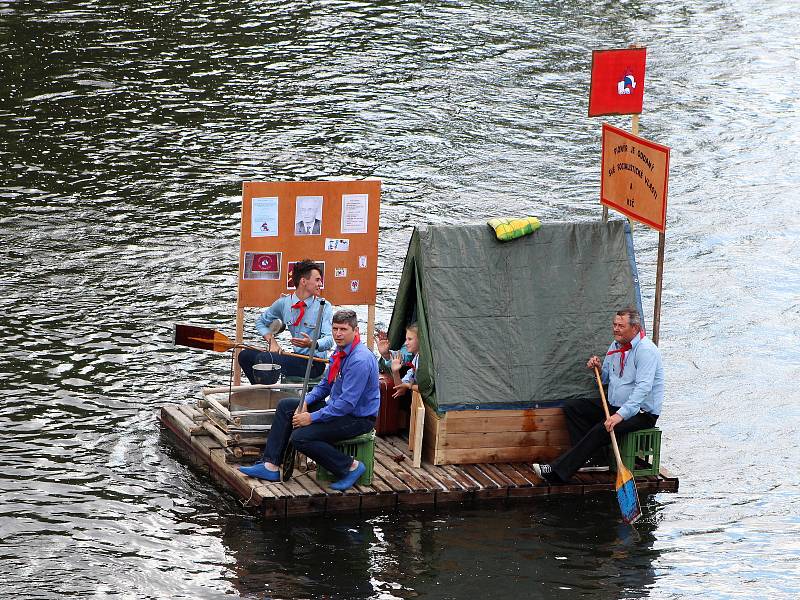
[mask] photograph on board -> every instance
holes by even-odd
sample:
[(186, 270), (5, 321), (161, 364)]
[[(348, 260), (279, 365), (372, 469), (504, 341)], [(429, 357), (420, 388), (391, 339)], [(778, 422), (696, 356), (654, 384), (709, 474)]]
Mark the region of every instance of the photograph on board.
[(245, 252), (244, 263), (244, 270), (243, 279), (248, 280), (278, 280), (280, 276), (280, 269), (282, 252)]
[[(292, 279), (294, 265), (299, 261), (290, 261), (287, 265), (286, 286), (288, 290), (292, 290), (296, 289), (294, 283)], [(318, 261), (314, 261), (319, 267), (322, 280), (321, 282), (320, 289), (324, 289), (325, 267), (325, 261)]]
[(320, 235), (322, 226), (322, 214), (323, 196), (298, 196), (296, 199), (295, 232), (296, 235)]

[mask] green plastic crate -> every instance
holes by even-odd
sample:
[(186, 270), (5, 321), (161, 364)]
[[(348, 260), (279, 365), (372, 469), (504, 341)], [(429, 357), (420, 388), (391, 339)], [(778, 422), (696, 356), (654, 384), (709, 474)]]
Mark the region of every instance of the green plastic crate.
[[(333, 446), (338, 450), (352, 457), (365, 465), (366, 469), (363, 475), (357, 480), (357, 484), (366, 486), (371, 485), (373, 477), (374, 465), (374, 452), (376, 431), (372, 431), (353, 438), (334, 443)], [(332, 481), (336, 477), (328, 471), (321, 465), (317, 464), (317, 481)]]
[[(620, 453), (623, 462), (634, 476), (655, 475), (659, 474), (660, 462), (661, 430), (657, 428), (651, 428), (628, 433), (623, 435), (619, 442)], [(610, 462), (611, 470), (616, 472), (616, 463), (612, 451)]]

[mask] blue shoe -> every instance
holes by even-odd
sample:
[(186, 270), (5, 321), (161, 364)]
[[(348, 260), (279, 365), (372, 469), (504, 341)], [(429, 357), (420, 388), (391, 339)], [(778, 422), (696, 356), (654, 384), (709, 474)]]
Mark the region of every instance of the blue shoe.
[(239, 471), (248, 476), (269, 481), (276, 482), (280, 480), (280, 472), (267, 469), (263, 462), (256, 465), (248, 467), (239, 467)]
[(353, 486), (360, 477), (365, 473), (366, 469), (365, 465), (363, 463), (359, 462), (358, 466), (353, 470), (349, 471), (347, 475), (341, 479), (331, 484), (329, 488), (340, 491), (343, 491)]

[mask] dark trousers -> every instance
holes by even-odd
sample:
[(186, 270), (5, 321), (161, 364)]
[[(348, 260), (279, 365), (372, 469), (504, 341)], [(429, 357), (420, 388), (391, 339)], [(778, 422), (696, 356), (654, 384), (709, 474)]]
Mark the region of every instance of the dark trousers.
[[(253, 365), (270, 363), (281, 365), (281, 374), (285, 376), (304, 377), (307, 366), (307, 359), (283, 355), (276, 352), (261, 352), (257, 350), (247, 348), (242, 350), (239, 354), (238, 359), (239, 364), (248, 379), (251, 383), (255, 383), (253, 372)], [(310, 377), (315, 378), (320, 376), (324, 370), (326, 364), (316, 361), (312, 363), (311, 373)]]
[[(285, 449), (290, 441), (298, 452), (301, 452), (339, 478), (344, 477), (352, 464), (353, 458), (335, 449), (332, 443), (351, 438), (371, 431), (375, 424), (375, 417), (357, 417), (349, 415), (334, 418), (329, 421), (311, 423), (310, 425), (293, 429), (291, 421), (300, 400), (287, 398), (279, 401), (263, 454), (263, 461), (280, 466)], [(326, 403), (319, 401), (308, 406), (309, 411), (314, 412), (324, 407)]]
[[(611, 443), (610, 436), (603, 424), (606, 418), (600, 398), (592, 400), (572, 400), (565, 403), (563, 409), (572, 445), (572, 448), (551, 463), (552, 470), (565, 482), (580, 468), (601, 448)], [(625, 433), (654, 427), (658, 417), (649, 413), (640, 412), (630, 418), (619, 423), (615, 426), (614, 430), (618, 437)], [(614, 414), (619, 408), (609, 405), (610, 414)]]

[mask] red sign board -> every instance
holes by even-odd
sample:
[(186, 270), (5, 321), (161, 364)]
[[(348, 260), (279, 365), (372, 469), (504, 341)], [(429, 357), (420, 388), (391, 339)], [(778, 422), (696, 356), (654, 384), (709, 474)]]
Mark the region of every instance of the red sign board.
[(661, 232), (665, 232), (669, 163), (670, 149), (604, 123), (602, 137), (601, 203), (620, 212)]
[(607, 50), (594, 50), (592, 56), (591, 84), (588, 116), (596, 116), (620, 114), (641, 114), (643, 102), (646, 56), (646, 48), (635, 48), (633, 49)]

